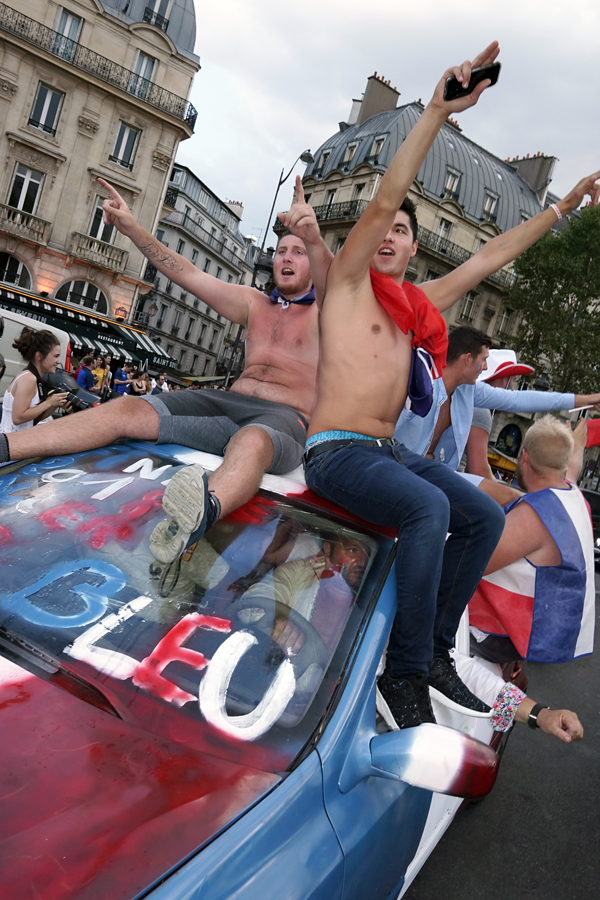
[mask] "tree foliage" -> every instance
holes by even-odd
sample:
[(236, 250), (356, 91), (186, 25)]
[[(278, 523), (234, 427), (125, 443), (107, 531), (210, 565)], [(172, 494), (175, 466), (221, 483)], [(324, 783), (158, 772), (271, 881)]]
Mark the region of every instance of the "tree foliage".
[(520, 353), (520, 358), (534, 366), (538, 374), (546, 370), (553, 390), (586, 393), (600, 390), (600, 206), (581, 210), (581, 218), (573, 217), (565, 228), (557, 234), (548, 233), (521, 256), (515, 263), (516, 281), (507, 292), (506, 305), (522, 315), (518, 336), (511, 340), (511, 346)]

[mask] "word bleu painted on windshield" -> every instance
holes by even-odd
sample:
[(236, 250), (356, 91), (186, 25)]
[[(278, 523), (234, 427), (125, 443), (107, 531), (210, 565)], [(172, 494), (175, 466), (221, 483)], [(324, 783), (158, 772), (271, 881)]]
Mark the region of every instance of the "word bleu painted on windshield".
[[(188, 614), (173, 626), (147, 657), (140, 662), (118, 651), (97, 646), (98, 642), (153, 602), (153, 598), (141, 594), (118, 610), (97, 621), (107, 609), (108, 603), (125, 585), (126, 577), (116, 566), (93, 559), (83, 559), (73, 569), (73, 564), (60, 564), (32, 585), (5, 599), (2, 604), (28, 621), (39, 626), (54, 628), (90, 627), (65, 648), (64, 653), (116, 679), (123, 680), (131, 678), (134, 684), (177, 706), (196, 701), (195, 696), (181, 689), (162, 674), (168, 664), (177, 661), (198, 670), (206, 670), (199, 687), (198, 700), (200, 712), (208, 723), (230, 736), (245, 741), (253, 741), (269, 730), (280, 718), (294, 693), (296, 685), (292, 664), (286, 658), (280, 665), (273, 680), (259, 704), (249, 713), (232, 717), (226, 711), (227, 690), (232, 676), (241, 658), (258, 640), (251, 634), (242, 630), (231, 634), (219, 647), (209, 661), (202, 653), (182, 645), (199, 629), (230, 633), (231, 620), (195, 613)], [(44, 588), (82, 570), (82, 581), (69, 588), (83, 600), (84, 609), (76, 615), (61, 615), (37, 607), (29, 598)], [(101, 575), (105, 580), (101, 586), (91, 585), (84, 580), (88, 574)]]

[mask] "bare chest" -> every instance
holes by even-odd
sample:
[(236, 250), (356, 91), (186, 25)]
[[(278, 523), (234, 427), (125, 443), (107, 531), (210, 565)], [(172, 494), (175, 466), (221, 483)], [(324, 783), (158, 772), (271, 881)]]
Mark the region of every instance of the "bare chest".
[(281, 304), (269, 304), (269, 306), (261, 306), (252, 310), (249, 323), (247, 341), (247, 349), (251, 352), (266, 350), (277, 354), (302, 356), (318, 350), (318, 312), (315, 304), (307, 305), (291, 305), (283, 309)]

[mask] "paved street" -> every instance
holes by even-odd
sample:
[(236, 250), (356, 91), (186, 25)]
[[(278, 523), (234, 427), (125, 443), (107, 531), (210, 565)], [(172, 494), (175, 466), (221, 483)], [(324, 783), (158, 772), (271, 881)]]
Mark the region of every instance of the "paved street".
[[(480, 804), (472, 805), (460, 812), (406, 895), (406, 900), (509, 900), (532, 898), (543, 900), (587, 900), (598, 895), (600, 876), (600, 823), (599, 800), (600, 758), (600, 653), (563, 665), (530, 664), (530, 695), (552, 707), (566, 707), (576, 710), (585, 728), (584, 740), (569, 746), (523, 725), (517, 725), (507, 747), (494, 791)], [(596, 643), (598, 648), (599, 623), (597, 614)], [(600, 581), (596, 576), (597, 599)]]

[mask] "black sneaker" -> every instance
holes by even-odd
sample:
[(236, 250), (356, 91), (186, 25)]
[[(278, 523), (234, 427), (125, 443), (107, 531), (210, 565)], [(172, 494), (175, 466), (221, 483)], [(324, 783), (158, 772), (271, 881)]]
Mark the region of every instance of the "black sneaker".
[(429, 666), (429, 673), (428, 684), (459, 706), (481, 713), (488, 713), (490, 708), (471, 692), (463, 682), (456, 671), (454, 661), (448, 652), (433, 659)]
[(418, 726), (424, 722), (436, 723), (431, 707), (426, 676), (407, 676), (397, 679), (384, 672), (377, 683), (377, 705), (379, 711), (389, 727), (405, 728)]

